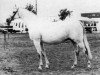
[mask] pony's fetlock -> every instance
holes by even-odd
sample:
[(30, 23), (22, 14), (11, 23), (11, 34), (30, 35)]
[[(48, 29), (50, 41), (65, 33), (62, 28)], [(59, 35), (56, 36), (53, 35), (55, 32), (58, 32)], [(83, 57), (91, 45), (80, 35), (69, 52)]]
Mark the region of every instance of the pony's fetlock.
[(40, 70), (42, 70), (42, 66), (41, 65), (37, 68)]

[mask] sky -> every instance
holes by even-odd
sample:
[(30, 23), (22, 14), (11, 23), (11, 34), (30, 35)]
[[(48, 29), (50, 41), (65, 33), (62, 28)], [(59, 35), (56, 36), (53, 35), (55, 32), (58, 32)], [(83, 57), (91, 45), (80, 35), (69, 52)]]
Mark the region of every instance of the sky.
[[(42, 16), (53, 16), (57, 15), (60, 10), (61, 9), (66, 8), (73, 11), (74, 9), (74, 11), (82, 13), (87, 12), (100, 12), (100, 0), (37, 0), (37, 3), (38, 14)], [(13, 10), (15, 4), (19, 7), (25, 7), (25, 6), (27, 3), (35, 5), (35, 2), (36, 0), (0, 0), (0, 21), (3, 21), (9, 14), (10, 12), (11, 14), (11, 10)]]
[(38, 0), (38, 5), (40, 6), (38, 6), (40, 11), (43, 11), (44, 8), (45, 11), (43, 12), (45, 13), (40, 13), (43, 14), (47, 13), (45, 14), (50, 14), (50, 12), (53, 12), (51, 14), (56, 13), (56, 11), (58, 11), (63, 8), (68, 8), (69, 10), (73, 10), (77, 12), (100, 12), (100, 0), (39, 0), (41, 1)]

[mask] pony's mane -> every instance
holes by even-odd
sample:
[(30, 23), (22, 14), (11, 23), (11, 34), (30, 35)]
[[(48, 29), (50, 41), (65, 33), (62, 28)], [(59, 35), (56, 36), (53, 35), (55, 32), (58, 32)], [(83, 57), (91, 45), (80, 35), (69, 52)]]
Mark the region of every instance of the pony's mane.
[[(19, 8), (18, 12), (22, 12), (21, 13), (25, 15), (23, 16), (32, 17), (32, 16), (36, 17), (37, 15), (31, 12), (26, 9), (22, 8)], [(22, 18), (22, 15), (21, 16)]]

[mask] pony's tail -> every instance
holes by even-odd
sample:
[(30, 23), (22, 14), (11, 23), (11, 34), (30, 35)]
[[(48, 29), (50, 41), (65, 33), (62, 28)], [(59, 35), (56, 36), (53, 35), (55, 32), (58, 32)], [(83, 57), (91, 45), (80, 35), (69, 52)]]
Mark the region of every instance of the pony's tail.
[(83, 34), (83, 41), (86, 49), (85, 53), (88, 55), (89, 59), (92, 59), (92, 55), (90, 49), (89, 43), (88, 43), (86, 34)]
[(81, 23), (81, 24), (83, 28), (83, 41), (86, 51), (84, 52), (88, 55), (89, 59), (92, 59), (92, 55), (90, 49), (89, 43), (88, 42), (86, 34), (86, 31), (82, 22)]

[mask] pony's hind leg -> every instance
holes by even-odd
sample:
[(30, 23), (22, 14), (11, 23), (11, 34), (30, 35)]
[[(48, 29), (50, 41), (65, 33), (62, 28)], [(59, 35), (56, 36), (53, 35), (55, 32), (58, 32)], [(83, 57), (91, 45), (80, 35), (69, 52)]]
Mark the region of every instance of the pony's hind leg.
[(39, 67), (37, 68), (42, 69), (43, 62), (42, 61), (42, 48), (40, 43), (41, 43), (40, 39), (35, 39), (37, 40), (33, 40), (35, 47), (40, 57), (39, 58)]
[(71, 40), (74, 46), (75, 50), (74, 49), (75, 56), (73, 65), (70, 67), (73, 68), (77, 65), (78, 55), (79, 57), (79, 52), (77, 43)]
[[(79, 46), (86, 55), (88, 54), (86, 54), (87, 50), (84, 43), (82, 42), (81, 42), (78, 44)], [(90, 68), (91, 67), (91, 63), (89, 59), (88, 60), (88, 65), (86, 65)]]

